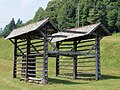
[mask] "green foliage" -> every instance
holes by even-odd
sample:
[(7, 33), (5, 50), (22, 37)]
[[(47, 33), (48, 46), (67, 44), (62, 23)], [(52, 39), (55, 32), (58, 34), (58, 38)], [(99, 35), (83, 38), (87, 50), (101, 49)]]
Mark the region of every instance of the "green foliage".
[(53, 0), (49, 2), (45, 11), (45, 18), (49, 17), (53, 22), (54, 20), (54, 23), (58, 24), (57, 18), (59, 10), (61, 6), (61, 0)]
[[(7, 25), (6, 26), (0, 36), (6, 37), (11, 31), (12, 29), (35, 22), (49, 17), (59, 28), (60, 30), (70, 28), (78, 27), (78, 11), (79, 13), (79, 26), (82, 26), (94, 23), (102, 22), (112, 33), (115, 32), (120, 32), (120, 0), (50, 0), (48, 4), (46, 9), (45, 10), (41, 7), (36, 11), (35, 15), (32, 19), (28, 21), (24, 24), (22, 24), (22, 22), (19, 18), (18, 20), (16, 24), (15, 25), (14, 19)], [(79, 11), (78, 9), (79, 6)]]
[(0, 37), (5, 37), (3, 38), (7, 37), (10, 32), (14, 29), (19, 27), (23, 25), (21, 20), (19, 18), (16, 24), (14, 19), (13, 17), (9, 24), (8, 23), (0, 34)]
[(39, 21), (43, 19), (44, 19), (44, 11), (42, 7), (40, 7), (35, 14), (34, 19), (33, 17), (33, 21)]
[(58, 23), (59, 28), (63, 29), (66, 28), (71, 28), (75, 27), (75, 21), (76, 13), (76, 9), (77, 7), (76, 6), (77, 0), (66, 0), (66, 1), (62, 3), (64, 3), (60, 9), (60, 12), (59, 10), (57, 18), (58, 20), (57, 19)]
[[(41, 9), (38, 9), (38, 10), (35, 15), (35, 16), (32, 21), (32, 22), (36, 21), (35, 18), (39, 18), (36, 20), (41, 20), (41, 19), (49, 17), (52, 20), (57, 24), (60, 29), (63, 29), (77, 27), (78, 23), (78, 5), (79, 7), (79, 20), (80, 18), (79, 25), (81, 26), (90, 24), (94, 23), (101, 22), (112, 32), (119, 32), (120, 30), (120, 1), (118, 0), (51, 0), (48, 4), (46, 9), (45, 10)], [(41, 11), (42, 13), (42, 14), (40, 13)]]
[(22, 25), (22, 20), (20, 20), (20, 17), (17, 21), (16, 26), (17, 28), (22, 26), (23, 24)]

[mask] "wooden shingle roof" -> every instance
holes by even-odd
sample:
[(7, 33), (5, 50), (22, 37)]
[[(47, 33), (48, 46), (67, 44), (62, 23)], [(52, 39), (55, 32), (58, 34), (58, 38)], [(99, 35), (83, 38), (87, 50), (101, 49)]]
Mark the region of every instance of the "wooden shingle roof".
[(47, 19), (45, 19), (41, 21), (30, 24), (19, 28), (13, 30), (5, 39), (9, 39), (14, 38), (18, 36), (26, 34), (30, 32), (32, 32), (38, 30), (39, 27), (39, 29), (42, 28), (46, 23), (50, 22), (48, 23), (51, 23), (52, 26), (58, 31), (58, 30), (55, 26), (49, 19), (48, 17)]
[[(108, 29), (101, 23), (96, 23), (98, 24), (93, 24), (85, 26), (83, 26), (79, 28), (75, 28), (66, 30), (67, 31), (59, 32), (52, 35), (56, 38), (54, 38), (53, 37), (52, 42), (56, 42), (65, 40), (69, 39), (83, 36), (87, 35), (91, 35), (96, 32), (99, 32), (96, 30), (101, 30), (101, 34), (102, 32), (105, 36), (110, 35), (110, 33)], [(64, 37), (56, 37), (54, 36), (59, 36), (57, 35), (64, 35)]]

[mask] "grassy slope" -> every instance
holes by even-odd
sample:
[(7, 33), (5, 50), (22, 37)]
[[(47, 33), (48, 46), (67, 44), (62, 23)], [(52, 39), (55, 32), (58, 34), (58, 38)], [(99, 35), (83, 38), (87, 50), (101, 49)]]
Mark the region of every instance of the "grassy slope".
[(12, 63), (13, 48), (12, 44), (8, 41), (3, 40), (5, 39), (0, 39), (0, 90), (81, 90), (79, 89), (84, 90), (119, 90), (120, 88), (119, 84), (120, 82), (120, 46), (120, 34), (118, 34), (113, 36), (107, 37), (105, 37), (101, 42), (101, 58), (102, 76), (102, 80), (98, 81), (91, 81), (79, 80), (75, 80), (60, 78), (56, 78), (55, 75), (55, 60), (50, 60), (49, 63), (49, 84), (44, 86), (45, 85), (40, 85), (28, 83), (22, 82), (24, 81), (20, 81), (17, 79), (12, 79)]

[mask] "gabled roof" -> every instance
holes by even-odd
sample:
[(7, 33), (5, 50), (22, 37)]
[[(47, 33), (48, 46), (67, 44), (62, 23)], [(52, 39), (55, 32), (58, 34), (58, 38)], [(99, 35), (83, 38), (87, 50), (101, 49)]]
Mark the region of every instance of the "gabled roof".
[[(98, 24), (93, 24), (85, 26), (83, 26), (79, 28), (75, 28), (66, 30), (67, 31), (59, 32), (52, 35), (56, 38), (54, 38), (53, 37), (52, 42), (62, 41), (65, 40), (78, 37), (87, 35), (91, 35), (95, 33), (95, 32), (99, 27), (102, 28), (102, 33), (104, 33), (106, 35), (110, 35), (110, 33), (108, 29), (101, 23), (96, 23)], [(59, 35), (64, 35), (64, 37), (57, 37), (58, 35), (61, 36)]]
[(38, 30), (39, 27), (39, 29), (42, 28), (46, 23), (50, 22), (48, 23), (51, 23), (52, 26), (58, 31), (58, 30), (55, 26), (49, 19), (48, 17), (47, 19), (45, 19), (41, 21), (30, 24), (19, 28), (13, 30), (5, 39), (9, 39), (14, 38), (18, 36), (26, 34), (30, 32)]

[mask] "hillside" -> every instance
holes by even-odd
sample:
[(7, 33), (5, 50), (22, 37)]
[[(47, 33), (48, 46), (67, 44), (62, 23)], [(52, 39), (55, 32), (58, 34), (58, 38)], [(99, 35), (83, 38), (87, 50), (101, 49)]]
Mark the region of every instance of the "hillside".
[(106, 37), (102, 39), (101, 44), (101, 63), (102, 73), (102, 77), (100, 81), (79, 80), (66, 79), (62, 78), (56, 78), (55, 75), (55, 60), (50, 60), (49, 63), (49, 84), (44, 86), (45, 85), (40, 85), (28, 83), (23, 82), (25, 81), (20, 81), (17, 79), (12, 79), (12, 69), (13, 59), (12, 61), (13, 55), (13, 46), (11, 42), (2, 38), (0, 40), (0, 90), (81, 90), (79, 89), (84, 90), (120, 90), (120, 85), (119, 87), (120, 79), (120, 34), (114, 34), (116, 35)]

